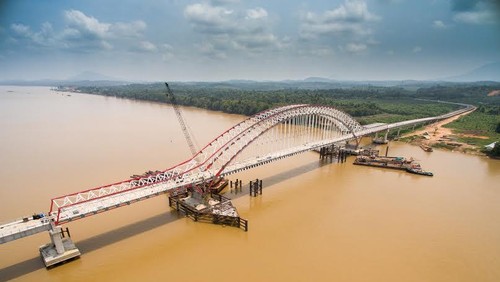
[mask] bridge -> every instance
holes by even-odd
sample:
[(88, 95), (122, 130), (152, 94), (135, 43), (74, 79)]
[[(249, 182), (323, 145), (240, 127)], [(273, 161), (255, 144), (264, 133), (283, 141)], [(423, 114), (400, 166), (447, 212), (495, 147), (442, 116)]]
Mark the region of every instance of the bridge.
[(413, 126), (424, 123), (430, 123), (475, 110), (474, 106), (463, 104), (455, 104), (462, 107), (458, 110), (438, 116), (411, 120), (388, 124), (374, 124), (363, 127), (352, 117), (336, 108), (318, 105), (299, 104), (284, 106), (267, 110), (248, 118), (225, 131), (210, 142), (192, 157), (185, 161), (170, 168), (119, 182), (58, 197), (52, 198), (49, 212), (36, 215), (32, 217), (19, 219), (0, 226), (0, 243), (5, 243), (41, 232), (48, 231), (52, 242), (41, 247), (40, 252), (47, 267), (80, 255), (78, 250), (62, 227), (66, 223), (101, 213), (183, 188), (209, 182), (222, 177), (302, 153), (337, 144), (342, 144), (354, 140), (358, 144), (362, 137), (385, 131), (385, 140), (390, 130)]

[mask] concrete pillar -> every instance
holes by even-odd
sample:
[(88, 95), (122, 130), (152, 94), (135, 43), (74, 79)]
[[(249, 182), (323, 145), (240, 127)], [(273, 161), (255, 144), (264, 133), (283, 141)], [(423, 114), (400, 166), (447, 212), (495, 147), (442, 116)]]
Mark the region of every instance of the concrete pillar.
[(61, 236), (62, 231), (61, 227), (55, 227), (54, 229), (50, 230), (49, 229), (49, 233), (52, 243), (55, 247), (58, 254), (63, 254), (65, 251), (64, 246), (62, 240), (62, 234)]
[(384, 142), (388, 142), (388, 138), (389, 130), (388, 128), (387, 130), (384, 137)]

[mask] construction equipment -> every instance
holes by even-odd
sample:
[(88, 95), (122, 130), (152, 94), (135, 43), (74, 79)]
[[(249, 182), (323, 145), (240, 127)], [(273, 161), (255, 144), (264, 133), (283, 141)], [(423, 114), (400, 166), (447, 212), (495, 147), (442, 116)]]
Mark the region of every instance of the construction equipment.
[(165, 83), (167, 90), (167, 94), (166, 92), (167, 99), (170, 98), (171, 103), (173, 107), (178, 120), (181, 126), (183, 133), (191, 152), (194, 157), (197, 153), (197, 149), (196, 149), (185, 122), (180, 109), (176, 101), (176, 99), (167, 82), (165, 82)]

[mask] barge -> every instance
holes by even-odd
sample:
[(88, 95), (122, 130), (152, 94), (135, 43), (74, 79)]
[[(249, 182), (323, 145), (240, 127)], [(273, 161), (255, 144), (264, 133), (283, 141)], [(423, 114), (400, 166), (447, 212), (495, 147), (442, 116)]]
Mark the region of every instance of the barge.
[(414, 161), (413, 158), (407, 159), (403, 157), (392, 157), (370, 156), (357, 156), (353, 164), (358, 165), (363, 165), (368, 166), (385, 168), (403, 170), (415, 174), (427, 176), (433, 176), (432, 172), (425, 171), (421, 168), (420, 164)]

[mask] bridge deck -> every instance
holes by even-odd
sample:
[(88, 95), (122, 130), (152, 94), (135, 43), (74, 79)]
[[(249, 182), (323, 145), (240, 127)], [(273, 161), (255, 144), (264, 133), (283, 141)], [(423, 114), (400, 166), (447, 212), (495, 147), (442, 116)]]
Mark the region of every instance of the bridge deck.
[(20, 219), (4, 224), (0, 225), (0, 244), (5, 243), (41, 232), (50, 230), (50, 221), (48, 218), (34, 219), (31, 217), (25, 219)]

